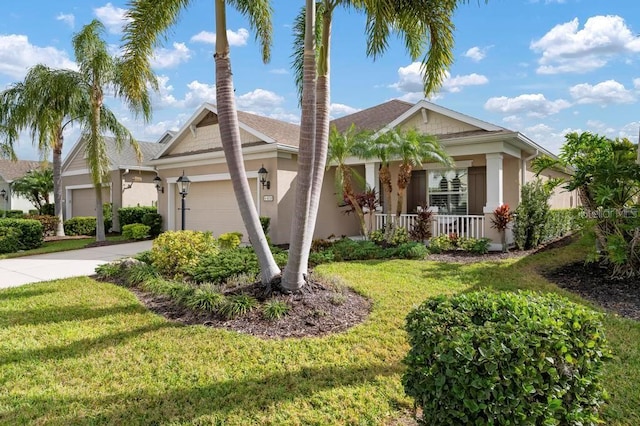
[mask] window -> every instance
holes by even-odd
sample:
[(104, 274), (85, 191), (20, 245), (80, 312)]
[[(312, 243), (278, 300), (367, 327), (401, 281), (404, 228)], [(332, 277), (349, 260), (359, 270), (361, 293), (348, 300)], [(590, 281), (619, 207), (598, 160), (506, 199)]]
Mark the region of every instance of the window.
[(468, 213), (468, 182), (467, 169), (455, 169), (453, 170), (433, 170), (429, 171), (428, 186), (429, 206), (438, 208), (438, 214), (465, 215)]

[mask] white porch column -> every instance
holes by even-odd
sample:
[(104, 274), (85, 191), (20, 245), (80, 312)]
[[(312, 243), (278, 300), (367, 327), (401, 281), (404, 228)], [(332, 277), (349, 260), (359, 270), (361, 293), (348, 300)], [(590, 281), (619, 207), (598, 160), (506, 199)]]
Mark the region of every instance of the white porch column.
[(378, 184), (378, 172), (377, 163), (365, 163), (365, 179), (367, 187), (373, 189), (377, 192), (379, 192), (379, 188), (377, 188)]
[(486, 188), (487, 200), (483, 210), (485, 214), (488, 213), (492, 213), (495, 209), (503, 204), (503, 154), (499, 153), (486, 153)]

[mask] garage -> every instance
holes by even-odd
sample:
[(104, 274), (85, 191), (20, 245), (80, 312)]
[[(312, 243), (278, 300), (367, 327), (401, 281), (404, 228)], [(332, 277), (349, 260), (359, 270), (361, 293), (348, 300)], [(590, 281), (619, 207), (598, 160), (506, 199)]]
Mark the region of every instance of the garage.
[[(186, 229), (202, 231), (211, 231), (215, 237), (223, 233), (236, 231), (243, 233), (243, 241), (247, 241), (247, 235), (230, 180), (224, 181), (192, 182), (186, 200)], [(175, 204), (176, 208), (175, 215), (175, 229), (181, 229), (181, 196), (176, 193)], [(254, 202), (257, 200), (257, 179), (248, 179)]]
[[(71, 217), (84, 216), (96, 217), (96, 212), (95, 208), (96, 206), (95, 189), (92, 187), (90, 188), (73, 189), (71, 192)], [(103, 189), (103, 203), (110, 203), (110, 193), (108, 188)]]

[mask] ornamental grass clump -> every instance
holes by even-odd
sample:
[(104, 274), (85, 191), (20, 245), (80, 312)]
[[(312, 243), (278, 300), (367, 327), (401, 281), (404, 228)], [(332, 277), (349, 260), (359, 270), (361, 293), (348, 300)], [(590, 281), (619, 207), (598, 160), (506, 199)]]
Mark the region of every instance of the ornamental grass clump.
[(407, 367), (402, 379), (405, 391), (423, 411), (422, 421), (427, 424), (450, 425), (472, 424), (477, 425), (535, 424), (545, 425), (574, 424), (593, 424), (598, 422), (598, 411), (607, 396), (599, 380), (603, 362), (609, 355), (602, 329), (602, 315), (555, 295), (527, 292), (517, 293), (494, 293), (482, 291), (448, 298), (442, 296), (429, 299), (408, 314), (406, 326), (411, 348), (404, 361)]

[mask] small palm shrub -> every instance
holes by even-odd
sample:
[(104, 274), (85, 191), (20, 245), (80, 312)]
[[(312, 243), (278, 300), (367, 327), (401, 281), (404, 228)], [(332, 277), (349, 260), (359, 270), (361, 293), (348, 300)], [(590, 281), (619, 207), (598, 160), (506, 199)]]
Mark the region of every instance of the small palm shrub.
[(264, 304), (262, 312), (265, 319), (272, 321), (278, 320), (282, 318), (287, 315), (290, 309), (289, 305), (285, 301), (273, 300)]
[(219, 250), (214, 238), (210, 232), (203, 232), (187, 230), (183, 231), (169, 231), (162, 234), (152, 242), (151, 256), (154, 264), (162, 274), (168, 277), (182, 277), (189, 269), (198, 265), (201, 257), (207, 257), (217, 254)]
[(223, 304), (219, 307), (218, 311), (224, 318), (231, 319), (247, 314), (258, 306), (258, 301), (253, 297), (243, 294), (235, 295), (228, 296)]
[(518, 293), (495, 293), (483, 291), (459, 295), (449, 299), (444, 296), (429, 299), (408, 314), (406, 325), (411, 350), (403, 361), (408, 367), (402, 379), (405, 391), (423, 411), (423, 421), (427, 424), (449, 425), (530, 424), (535, 425), (598, 424), (598, 410), (606, 398), (600, 379), (603, 361), (609, 357), (602, 325), (602, 315), (554, 294)]

